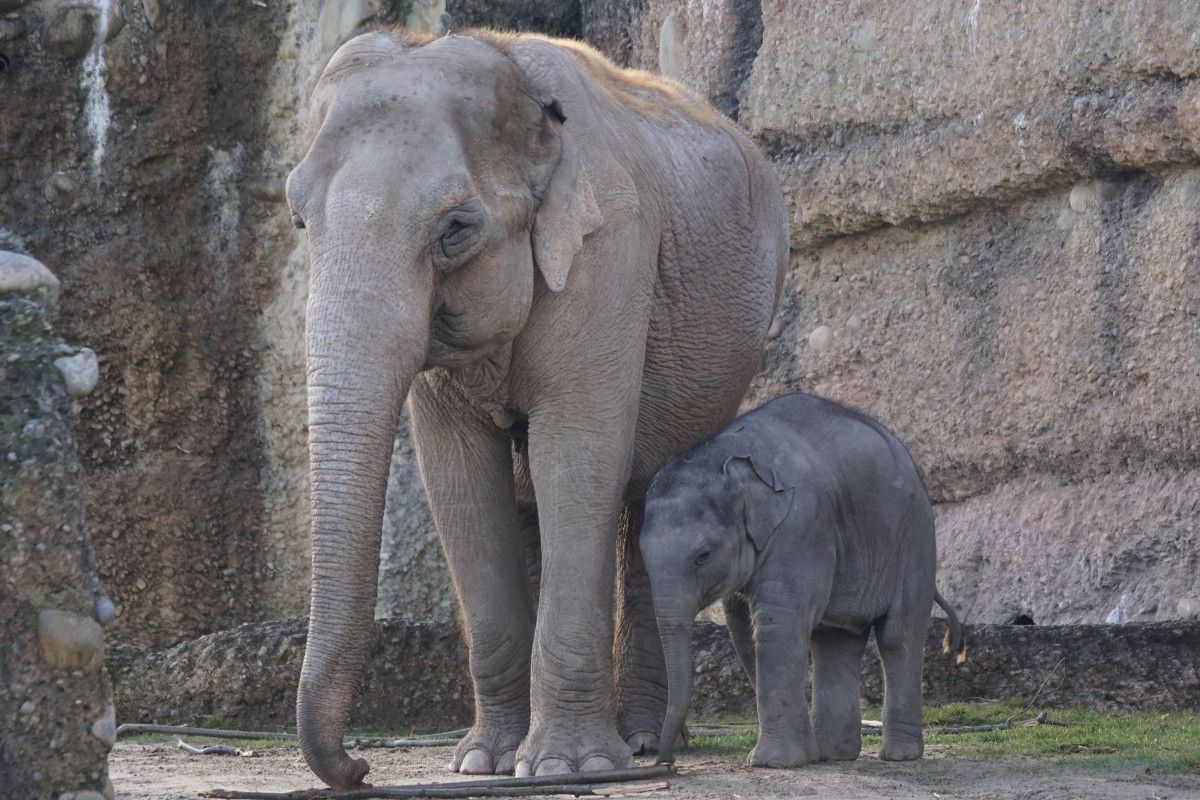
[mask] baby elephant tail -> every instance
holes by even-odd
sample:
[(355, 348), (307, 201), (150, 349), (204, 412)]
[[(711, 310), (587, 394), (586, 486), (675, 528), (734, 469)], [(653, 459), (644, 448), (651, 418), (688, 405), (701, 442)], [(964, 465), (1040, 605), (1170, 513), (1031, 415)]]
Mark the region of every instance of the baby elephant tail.
[(955, 655), (955, 664), (960, 665), (967, 660), (967, 648), (963, 634), (962, 626), (953, 608), (940, 593), (935, 591), (935, 601), (943, 610), (946, 614), (948, 619), (948, 628), (943, 641), (943, 652)]

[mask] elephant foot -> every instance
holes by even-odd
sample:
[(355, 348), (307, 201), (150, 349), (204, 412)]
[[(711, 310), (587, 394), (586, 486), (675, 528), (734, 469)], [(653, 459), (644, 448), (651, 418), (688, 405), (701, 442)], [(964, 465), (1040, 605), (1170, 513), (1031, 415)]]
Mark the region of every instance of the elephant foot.
[(886, 761), (910, 761), (922, 758), (923, 752), (923, 742), (919, 740), (906, 739), (902, 741), (888, 740), (886, 736), (879, 753), (879, 759)]
[(515, 772), (517, 776), (547, 775), (616, 769), (635, 766), (629, 745), (621, 739), (612, 723), (589, 723), (571, 719), (545, 721), (533, 727), (518, 751)]
[(909, 721), (905, 719), (898, 719), (898, 714), (889, 719), (885, 709), (883, 741), (879, 754), (880, 759), (886, 761), (910, 761), (920, 759), (923, 754), (923, 732), (921, 720), (919, 716)]
[[(624, 736), (625, 740), (634, 756), (658, 754), (660, 739), (660, 731), (656, 730), (635, 731)], [(688, 733), (685, 727), (684, 732), (676, 737), (675, 747), (676, 751), (687, 746)]]
[(477, 722), (471, 730), (456, 746), (453, 760), (450, 766), (451, 771), (467, 774), (513, 774), (517, 750), (528, 729), (527, 723), (522, 722), (507, 725)]
[(842, 740), (819, 738), (820, 761), (853, 761), (859, 757), (861, 749), (861, 736), (853, 740), (848, 739)]
[(639, 708), (627, 703), (619, 712), (618, 731), (629, 746), (633, 755), (657, 753), (659, 745), (659, 739), (665, 708), (657, 709), (657, 713), (646, 704)]
[(764, 738), (762, 736), (747, 760), (751, 767), (782, 768), (798, 766), (816, 760), (815, 748), (805, 746), (804, 741), (799, 737), (786, 739), (779, 737)]

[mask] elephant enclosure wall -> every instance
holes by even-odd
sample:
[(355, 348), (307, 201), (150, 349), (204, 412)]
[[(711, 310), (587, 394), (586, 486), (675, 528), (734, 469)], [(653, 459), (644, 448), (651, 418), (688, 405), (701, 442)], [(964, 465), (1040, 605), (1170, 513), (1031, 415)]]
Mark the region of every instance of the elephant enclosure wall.
[[(80, 0), (0, 1), (0, 84), (0, 226), (18, 235), (64, 282), (58, 329), (101, 355), (101, 383), (80, 407), (79, 450), (102, 577), (120, 612), (111, 635), (153, 648), (241, 622), (302, 614), (308, 606), (303, 339), (307, 255), (282, 203), (282, 179), (304, 151), (306, 96), (325, 57), (361, 21), (405, 22), (430, 31), (486, 22), (581, 36), (624, 63), (665, 72), (702, 93), (751, 132), (776, 164), (791, 202), (793, 258), (779, 321), (749, 403), (793, 389), (817, 391), (874, 413), (909, 443), (938, 503), (943, 590), (975, 622), (997, 622), (1022, 612), (1041, 624), (1200, 617), (1200, 8), (1193, 2), (972, 0), (838, 3), (666, 0), (503, 2), (419, 0), (266, 1), (112, 0), (104, 85), (112, 112), (104, 158), (96, 169), (88, 130), (86, 52), (96, 47), (94, 6)], [(447, 620), (454, 613), (405, 434), (400, 431), (389, 492), (379, 612)]]

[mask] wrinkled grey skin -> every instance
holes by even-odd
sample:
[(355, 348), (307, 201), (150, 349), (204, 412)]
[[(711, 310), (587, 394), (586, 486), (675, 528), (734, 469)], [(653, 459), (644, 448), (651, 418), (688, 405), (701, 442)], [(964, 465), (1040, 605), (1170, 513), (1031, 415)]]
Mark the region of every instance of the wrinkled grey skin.
[[(691, 624), (700, 609), (723, 597), (732, 641), (756, 688), (760, 738), (749, 759), (753, 766), (785, 767), (817, 760), (853, 760), (860, 752), (860, 661), (871, 630), (875, 631), (885, 678), (882, 759), (907, 761), (922, 756), (921, 675), (925, 635), (935, 594), (936, 553), (932, 507), (918, 472), (904, 447), (880, 423), (829, 401), (807, 394), (782, 396), (741, 417), (706, 442), (667, 461), (655, 475), (648, 490), (641, 543), (668, 665), (669, 701), (659, 760), (671, 761), (675, 735), (682, 730), (692, 689)], [(810, 640), (813, 660), (812, 722), (806, 699)], [(956, 648), (961, 638), (957, 621), (950, 613)]]
[[(661, 649), (635, 535), (646, 480), (666, 456), (701, 439), (732, 417), (758, 362), (789, 253), (784, 199), (769, 164), (737, 128), (681, 91), (650, 77), (627, 77), (588, 51), (551, 40), (473, 32), (426, 42), (394, 32), (356, 36), (335, 53), (314, 91), (315, 140), (286, 183), (294, 221), (307, 232), (312, 266), (306, 328), (313, 568), (309, 634), (296, 706), (303, 757), (318, 776), (335, 788), (360, 784), (368, 765), (345, 754), (341, 740), (365, 656), (374, 605), (383, 505), (393, 434), (407, 396), (422, 477), (459, 601), (476, 700), (474, 726), (455, 751), (453, 768), (463, 772), (554, 773), (628, 765), (633, 747), (655, 748), (667, 694)], [(622, 600), (613, 621), (619, 551)]]

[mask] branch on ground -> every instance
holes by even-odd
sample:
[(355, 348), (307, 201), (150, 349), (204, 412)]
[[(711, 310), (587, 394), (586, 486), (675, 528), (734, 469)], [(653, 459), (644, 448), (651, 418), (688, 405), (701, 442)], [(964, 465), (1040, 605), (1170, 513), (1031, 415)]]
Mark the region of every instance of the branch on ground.
[[(1034, 718), (1022, 721), (1008, 721), (1000, 723), (973, 725), (941, 726), (932, 726), (924, 729), (926, 733), (937, 734), (959, 734), (996, 731), (1022, 727), (1031, 727), (1044, 724), (1060, 724), (1047, 721), (1047, 713), (1043, 711)], [(861, 735), (878, 735), (882, 732), (883, 722), (871, 720), (863, 720), (862, 725)]]
[[(669, 780), (647, 780), (668, 777), (672, 771), (668, 764), (656, 766), (563, 775), (492, 779), (428, 784), (368, 787), (343, 790), (325, 789), (307, 789), (288, 792), (262, 792), (216, 789), (200, 792), (201, 797), (231, 800), (393, 800), (400, 798), (445, 798), (510, 797), (556, 795), (597, 796), (608, 797), (643, 794), (671, 788)], [(570, 783), (563, 782), (565, 777)]]
[(230, 755), (242, 757), (255, 757), (256, 751), (239, 748), (221, 744), (198, 747), (189, 744), (178, 738), (177, 743), (177, 748), (196, 755)]

